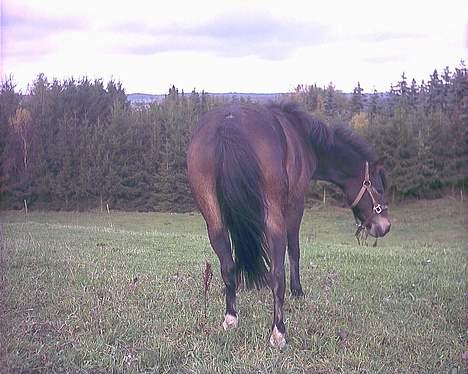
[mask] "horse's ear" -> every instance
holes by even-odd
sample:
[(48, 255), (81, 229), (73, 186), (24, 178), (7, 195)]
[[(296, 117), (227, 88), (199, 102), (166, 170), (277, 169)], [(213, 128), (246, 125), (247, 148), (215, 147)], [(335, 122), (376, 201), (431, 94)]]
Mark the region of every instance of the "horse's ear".
[(387, 187), (387, 182), (384, 169), (384, 163), (383, 158), (381, 158), (376, 161), (375, 162), (373, 166), (376, 174), (379, 174), (381, 178), (384, 189), (384, 191)]
[(379, 158), (374, 164), (374, 169), (376, 173), (380, 173), (384, 171), (384, 162), (383, 158)]

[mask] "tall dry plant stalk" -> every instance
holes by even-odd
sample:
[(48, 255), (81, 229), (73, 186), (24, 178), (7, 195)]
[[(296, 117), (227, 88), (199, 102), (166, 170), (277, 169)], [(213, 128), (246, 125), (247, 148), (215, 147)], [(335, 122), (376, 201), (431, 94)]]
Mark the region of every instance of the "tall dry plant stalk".
[(208, 300), (208, 293), (211, 282), (213, 275), (212, 267), (210, 263), (206, 261), (204, 272), (203, 270), (202, 275), (204, 290), (204, 318), (206, 319)]

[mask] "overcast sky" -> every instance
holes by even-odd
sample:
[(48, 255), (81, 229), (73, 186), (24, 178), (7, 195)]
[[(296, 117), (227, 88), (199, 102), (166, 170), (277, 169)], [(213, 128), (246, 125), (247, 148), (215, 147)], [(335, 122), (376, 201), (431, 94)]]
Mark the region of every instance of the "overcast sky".
[(0, 62), (1, 76), (11, 76), (22, 91), (42, 72), (49, 78), (87, 77), (120, 80), (127, 92), (166, 93), (171, 84), (187, 91), (194, 89), (216, 92), (288, 92), (300, 83), (326, 86), (331, 80), (339, 90), (352, 91), (358, 80), (366, 91), (379, 90), (386, 91), (405, 72), (408, 78), (426, 79), (435, 67), (440, 71), (447, 65), (452, 69), (468, 57), (468, 0), (425, 1), (397, 0), (336, 1), (332, 0), (281, 1), (267, 0), (232, 1), (220, 0), (159, 1), (155, 0), (114, 1), (84, 0), (75, 1), (53, 0), (0, 0), (2, 40)]

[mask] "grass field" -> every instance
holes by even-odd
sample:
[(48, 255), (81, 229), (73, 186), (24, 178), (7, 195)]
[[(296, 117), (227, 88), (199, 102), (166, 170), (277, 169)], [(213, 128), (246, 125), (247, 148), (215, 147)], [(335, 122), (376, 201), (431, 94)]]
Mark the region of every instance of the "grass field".
[[(350, 210), (335, 208), (307, 210), (301, 232), (302, 252), (302, 281), (306, 297), (297, 301), (287, 295), (285, 305), (288, 346), (279, 352), (268, 345), (272, 303), (270, 291), (239, 291), (240, 327), (225, 333), (221, 327), (224, 309), (223, 287), (217, 260), (209, 246), (203, 221), (198, 214), (113, 213), (110, 217), (96, 213), (58, 213), (30, 212), (28, 216), (18, 212), (0, 212), (0, 372), (70, 372), (99, 373), (116, 372), (327, 373), (466, 372), (468, 296), (467, 283), (467, 206), (450, 199), (414, 203), (392, 209), (393, 226), (390, 234), (374, 247), (357, 246), (353, 236), (353, 219)], [(207, 314), (204, 318), (202, 272), (206, 261), (211, 262), (215, 271), (209, 295)]]

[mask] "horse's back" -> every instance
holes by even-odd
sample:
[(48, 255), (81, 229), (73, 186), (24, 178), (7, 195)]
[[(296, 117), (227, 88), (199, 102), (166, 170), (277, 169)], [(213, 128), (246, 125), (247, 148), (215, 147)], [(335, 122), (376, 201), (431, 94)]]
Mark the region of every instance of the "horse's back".
[(271, 111), (262, 105), (236, 103), (223, 106), (207, 112), (201, 119), (198, 126), (195, 130), (188, 151), (188, 167), (195, 166), (207, 175), (210, 170), (214, 170), (214, 165), (216, 158), (216, 145), (219, 138), (223, 136), (223, 131), (237, 131), (242, 140), (248, 143), (254, 152), (266, 179), (281, 177), (283, 162), (286, 153), (284, 137), (280, 125)]
[(261, 105), (241, 103), (235, 103), (222, 106), (214, 109), (206, 113), (201, 119), (193, 134), (192, 143), (201, 143), (208, 145), (213, 142), (219, 131), (223, 128), (235, 128), (244, 136), (246, 141), (251, 142), (253, 147), (258, 142), (262, 140), (270, 142), (272, 146), (279, 146), (278, 142), (279, 140), (278, 135), (275, 130), (276, 119), (271, 111)]

